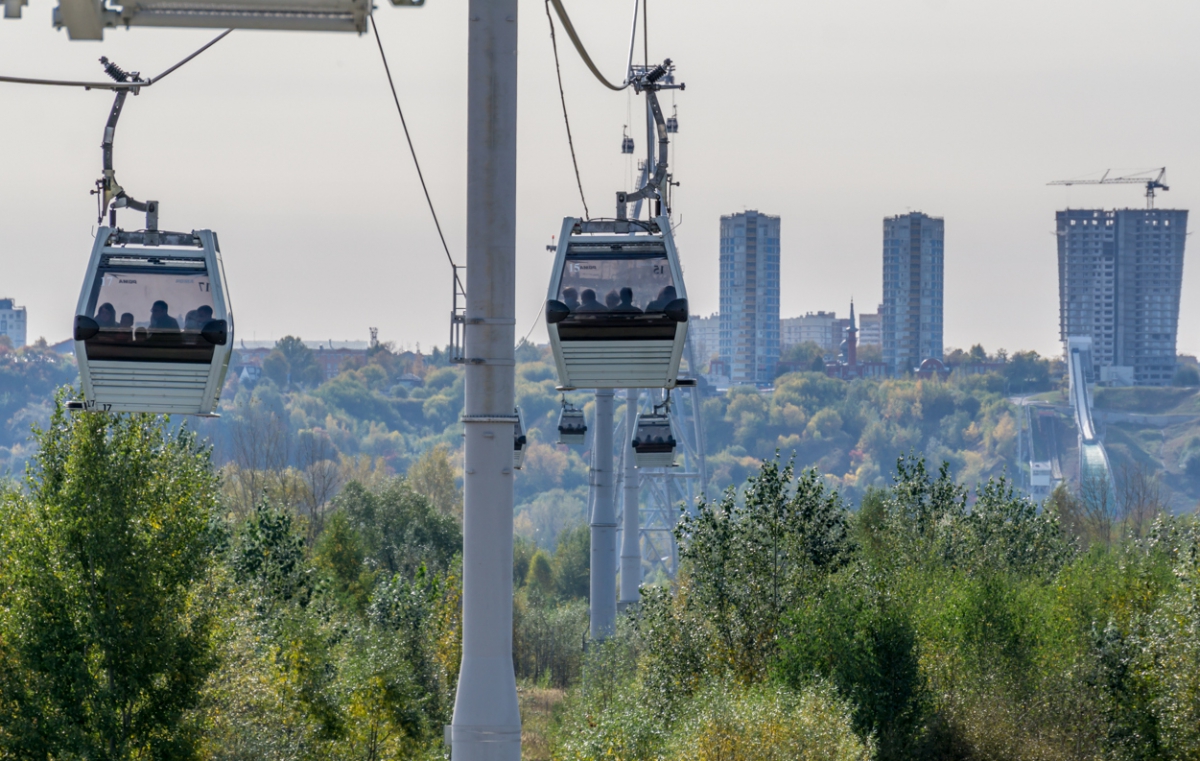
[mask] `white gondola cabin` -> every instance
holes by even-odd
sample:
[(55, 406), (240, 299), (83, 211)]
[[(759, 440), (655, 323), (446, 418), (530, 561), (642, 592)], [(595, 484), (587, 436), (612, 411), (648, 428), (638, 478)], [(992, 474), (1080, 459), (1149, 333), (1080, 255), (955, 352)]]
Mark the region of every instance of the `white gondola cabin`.
[(546, 302), (547, 327), (562, 389), (619, 388), (674, 388), (688, 327), (688, 304), (679, 262), (667, 217), (658, 217), (652, 221), (564, 219)]
[(102, 226), (98, 231), (76, 311), (74, 337), (84, 401), (72, 405), (76, 410), (211, 415), (217, 408), (233, 345), (233, 322), (216, 235), (206, 229), (183, 234), (161, 231), (129, 232)]
[(635, 455), (635, 463), (638, 468), (673, 467), (676, 442), (672, 434), (669, 413), (666, 405), (656, 405), (651, 413), (640, 413), (637, 417), (632, 445)]
[(569, 445), (581, 445), (585, 443), (587, 429), (584, 412), (570, 404), (564, 398), (558, 422), (559, 443)]
[(523, 415), (519, 407), (515, 409), (516, 421), (514, 425), (514, 441), (513, 464), (514, 469), (520, 469), (522, 468), (527, 442), (526, 430), (523, 419)]

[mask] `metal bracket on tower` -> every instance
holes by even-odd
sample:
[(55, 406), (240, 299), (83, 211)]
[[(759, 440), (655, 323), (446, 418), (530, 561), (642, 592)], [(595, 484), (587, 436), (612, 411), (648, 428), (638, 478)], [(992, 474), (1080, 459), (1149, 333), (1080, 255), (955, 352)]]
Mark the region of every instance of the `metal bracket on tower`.
[(453, 279), (452, 294), (451, 334), (448, 350), (449, 362), (457, 364), (465, 363), (464, 344), (464, 338), (466, 319), (466, 295), (464, 283), (465, 278), (460, 278), (459, 271), (465, 270), (465, 266), (452, 264)]

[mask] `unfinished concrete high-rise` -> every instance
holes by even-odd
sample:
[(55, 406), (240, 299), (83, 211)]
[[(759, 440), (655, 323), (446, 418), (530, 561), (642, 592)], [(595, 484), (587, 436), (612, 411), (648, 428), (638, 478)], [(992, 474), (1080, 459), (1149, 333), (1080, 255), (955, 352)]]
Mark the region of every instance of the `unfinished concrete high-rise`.
[(1176, 363), (1176, 343), (1188, 212), (1184, 210), (1152, 209), (1124, 209), (1118, 210), (1072, 209), (1056, 212), (1060, 302), (1060, 337), (1065, 348), (1070, 337), (1090, 337), (1093, 376), (1101, 384), (1163, 386), (1171, 383)]
[(885, 218), (883, 226), (883, 301), (881, 309), (883, 360), (895, 375), (915, 370), (924, 359), (943, 359), (944, 220), (917, 212)]

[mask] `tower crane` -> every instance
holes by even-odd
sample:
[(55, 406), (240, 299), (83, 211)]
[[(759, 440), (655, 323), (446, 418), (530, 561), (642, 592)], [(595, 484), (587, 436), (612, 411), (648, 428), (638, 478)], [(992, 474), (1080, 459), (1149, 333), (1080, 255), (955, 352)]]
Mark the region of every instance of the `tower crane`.
[(1169, 186), (1165, 184), (1166, 167), (1162, 167), (1138, 171), (1118, 176), (1110, 176), (1114, 170), (1110, 169), (1105, 171), (1099, 179), (1086, 179), (1064, 180), (1050, 182), (1048, 185), (1065, 185), (1065, 186), (1086, 184), (1090, 185), (1113, 184), (1144, 184), (1146, 189), (1145, 194), (1148, 209), (1154, 209), (1155, 190), (1170, 190)]

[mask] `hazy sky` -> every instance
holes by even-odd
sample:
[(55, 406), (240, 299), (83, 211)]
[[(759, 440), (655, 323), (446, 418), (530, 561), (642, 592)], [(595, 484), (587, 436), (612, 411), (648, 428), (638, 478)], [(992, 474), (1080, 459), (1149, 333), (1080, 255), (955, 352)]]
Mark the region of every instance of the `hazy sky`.
[[(694, 314), (717, 310), (718, 216), (750, 208), (782, 216), (782, 315), (825, 309), (844, 313), (852, 295), (862, 311), (872, 311), (880, 298), (882, 217), (917, 209), (946, 219), (945, 345), (1059, 351), (1054, 211), (1062, 207), (1142, 206), (1140, 186), (1051, 188), (1044, 183), (1116, 167), (1168, 166), (1171, 191), (1160, 196), (1160, 207), (1200, 209), (1200, 140), (1196, 140), (1200, 70), (1200, 3), (1178, 1), (1051, 0), (843, 0), (839, 2), (650, 0), (651, 58), (674, 58), (688, 90), (675, 96), (681, 122), (671, 166), (677, 178), (678, 238)], [(368, 36), (237, 31), (192, 63), (127, 103), (116, 138), (117, 178), (135, 198), (160, 200), (164, 229), (213, 228), (220, 236), (240, 338), (365, 339), (369, 325), (402, 346), (445, 344), (452, 282), (403, 140), (374, 41)], [(100, 172), (99, 144), (111, 97), (109, 93), (0, 84), (0, 292), (30, 309), (30, 337), (67, 338), (95, 225), (95, 199), (88, 194)], [(381, 30), (427, 179), (456, 260), (464, 262), (466, 1), (430, 0), (423, 9), (378, 8)], [(544, 250), (565, 216), (581, 214), (562, 121), (543, 0), (521, 0), (518, 217), (518, 336), (536, 326), (552, 256)], [(32, 0), (22, 21), (0, 20), (0, 74), (100, 80), (99, 55), (151, 76), (215, 36), (209, 30), (109, 29), (103, 42), (71, 42), (49, 22), (54, 0)], [(622, 125), (634, 121), (639, 154), (644, 147), (640, 100), (599, 86), (559, 30), (566, 94), (591, 213), (611, 216), (615, 190), (631, 188), (632, 160), (618, 152)], [(632, 1), (565, 0), (584, 39), (612, 80), (622, 75)], [(1200, 263), (1186, 265), (1178, 349), (1200, 353)], [(143, 221), (126, 212), (123, 225), (140, 228)]]

